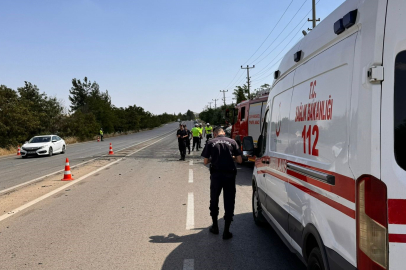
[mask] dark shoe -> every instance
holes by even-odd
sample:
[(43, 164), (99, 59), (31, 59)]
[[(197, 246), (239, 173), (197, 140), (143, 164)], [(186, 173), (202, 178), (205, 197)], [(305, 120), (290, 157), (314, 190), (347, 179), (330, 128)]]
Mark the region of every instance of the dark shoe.
[(223, 235), (223, 240), (227, 240), (232, 238), (233, 236), (234, 235), (230, 232), (224, 232)]
[(225, 223), (223, 235), (223, 239), (226, 240), (232, 238), (233, 236), (231, 232), (229, 230), (231, 223), (231, 221), (230, 220), (226, 220)]
[(184, 158), (180, 158), (179, 161), (182, 161), (183, 159)]
[(219, 234), (219, 228), (214, 226), (213, 224), (209, 229), (210, 232), (217, 235)]

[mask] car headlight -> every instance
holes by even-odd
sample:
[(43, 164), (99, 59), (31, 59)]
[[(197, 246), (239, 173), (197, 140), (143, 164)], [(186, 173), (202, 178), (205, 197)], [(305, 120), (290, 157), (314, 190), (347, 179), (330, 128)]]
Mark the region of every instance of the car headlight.
[(46, 147), (44, 146), (42, 146), (37, 149), (42, 149)]

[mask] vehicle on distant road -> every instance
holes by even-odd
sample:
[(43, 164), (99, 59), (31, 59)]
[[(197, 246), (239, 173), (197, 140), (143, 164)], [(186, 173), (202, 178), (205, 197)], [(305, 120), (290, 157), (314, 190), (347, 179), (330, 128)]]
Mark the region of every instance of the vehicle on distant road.
[(64, 154), (66, 150), (66, 143), (63, 139), (56, 135), (43, 135), (41, 136), (36, 136), (32, 138), (22, 146), (21, 150), (21, 154), (22, 158), (26, 158), (28, 156), (44, 156), (46, 155), (51, 156), (55, 153), (60, 153)]

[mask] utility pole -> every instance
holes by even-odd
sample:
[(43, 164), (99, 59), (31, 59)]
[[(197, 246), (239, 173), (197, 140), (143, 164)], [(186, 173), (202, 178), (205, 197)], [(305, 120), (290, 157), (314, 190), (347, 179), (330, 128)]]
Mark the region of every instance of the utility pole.
[[(210, 106), (210, 110), (211, 108), (211, 104), (214, 102), (208, 102)], [(206, 104), (206, 106), (207, 106), (207, 105)]]
[(251, 97), (250, 92), (250, 82), (249, 69), (254, 68), (255, 68), (255, 65), (254, 65), (251, 67), (250, 68), (248, 64), (247, 67), (243, 68), (245, 67), (241, 66), (241, 69), (246, 69), (247, 71), (247, 77), (248, 93), (248, 99), (252, 98)]
[(215, 104), (215, 110), (216, 108), (216, 101), (220, 99), (213, 99), (213, 100)]
[[(316, 26), (316, 22), (321, 20), (319, 19), (321, 18), (317, 19), (316, 18), (316, 0), (312, 0), (312, 19), (309, 19), (307, 20), (312, 22), (312, 24), (313, 30)], [(310, 28), (309, 30), (311, 30)]]
[(226, 105), (225, 98), (225, 93), (229, 91), (227, 90), (220, 90), (220, 92), (223, 92), (223, 96), (224, 106)]

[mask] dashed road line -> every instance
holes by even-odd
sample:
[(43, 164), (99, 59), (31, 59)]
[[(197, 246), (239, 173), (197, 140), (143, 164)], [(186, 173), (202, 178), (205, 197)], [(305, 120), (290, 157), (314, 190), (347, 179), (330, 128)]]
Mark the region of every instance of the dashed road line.
[(185, 259), (183, 265), (183, 270), (194, 270), (194, 259)]
[(192, 183), (193, 183), (193, 169), (189, 169), (189, 181), (187, 182)]
[(186, 230), (190, 230), (194, 229), (194, 197), (193, 192), (189, 192), (188, 194), (187, 211), (186, 228)]

